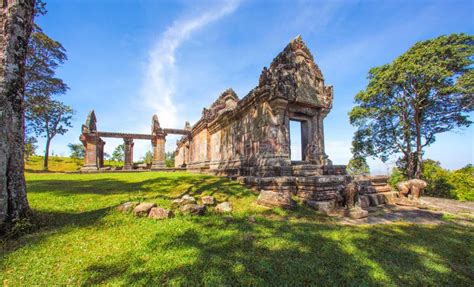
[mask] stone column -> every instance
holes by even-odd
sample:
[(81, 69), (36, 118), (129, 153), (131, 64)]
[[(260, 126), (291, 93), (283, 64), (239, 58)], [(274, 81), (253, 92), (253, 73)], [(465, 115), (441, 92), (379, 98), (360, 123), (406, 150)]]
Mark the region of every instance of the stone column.
[(328, 157), (325, 153), (324, 140), (324, 129), (323, 120), (328, 113), (324, 110), (320, 110), (312, 119), (311, 125), (312, 127), (312, 132), (311, 139), (310, 143), (308, 143), (305, 154), (305, 160), (318, 165), (330, 165), (332, 164)]
[(132, 170), (133, 168), (133, 148), (134, 144), (133, 142), (133, 138), (124, 138), (124, 151), (125, 155), (124, 170)]
[(97, 159), (98, 163), (97, 164), (99, 168), (103, 167), (104, 165), (104, 149), (105, 141), (103, 141), (100, 137), (97, 142)]
[(165, 161), (165, 141), (166, 143), (165, 135), (155, 135), (153, 139), (152, 138), (153, 154), (153, 160), (151, 168), (153, 170), (166, 168)]
[(97, 152), (97, 136), (94, 134), (82, 134), (80, 138), (80, 140), (83, 144), (85, 148), (85, 152), (84, 165), (81, 169), (81, 171), (95, 171), (98, 169)]

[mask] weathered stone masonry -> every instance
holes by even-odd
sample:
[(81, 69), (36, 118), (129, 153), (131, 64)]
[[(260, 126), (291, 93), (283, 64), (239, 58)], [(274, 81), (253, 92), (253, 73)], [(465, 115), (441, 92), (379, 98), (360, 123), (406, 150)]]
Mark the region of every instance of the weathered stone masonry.
[[(367, 206), (385, 202), (384, 195), (377, 192), (390, 192), (386, 177), (368, 178), (355, 180), (346, 174), (345, 166), (332, 164), (325, 152), (324, 137), (324, 119), (332, 108), (333, 88), (325, 85), (323, 75), (313, 59), (311, 53), (300, 37), (297, 37), (274, 59), (269, 68), (264, 68), (260, 76), (259, 84), (241, 100), (232, 89), (225, 90), (208, 109), (204, 109), (200, 119), (192, 128), (187, 121), (183, 130), (161, 128), (157, 115), (153, 116), (151, 134), (134, 134), (103, 132), (97, 131), (95, 113), (91, 112), (82, 130), (81, 140), (86, 148), (86, 158), (83, 170), (99, 170), (103, 165), (103, 148), (105, 143), (101, 137), (117, 137), (125, 139), (125, 170), (131, 170), (133, 166), (133, 139), (150, 139), (153, 147), (153, 164), (151, 169), (160, 170), (164, 168), (166, 134), (179, 134), (184, 135), (177, 143), (175, 154), (175, 167), (193, 171), (235, 177), (244, 184), (261, 192), (257, 203), (270, 206), (278, 205), (287, 208), (295, 207), (290, 196), (295, 195), (301, 198), (304, 203), (317, 209), (329, 211), (339, 206), (345, 206), (351, 209), (349, 215), (367, 216), (351, 207), (355, 203)], [(289, 124), (291, 119), (301, 122), (302, 149), (302, 161), (291, 161)]]
[(232, 89), (225, 91), (208, 109), (204, 109), (202, 118), (192, 127), (190, 136), (182, 138), (178, 143), (175, 166), (185, 166), (189, 169), (207, 169), (211, 172), (240, 175), (277, 176), (288, 176), (292, 174), (290, 154), (289, 121), (296, 120), (302, 123), (304, 162), (318, 167), (321, 173), (332, 164), (325, 153), (323, 120), (332, 108), (333, 90), (331, 86), (325, 86), (323, 77), (310, 52), (299, 36), (292, 41), (273, 61), (269, 69), (265, 68), (260, 76), (259, 85), (240, 101)]
[[(332, 164), (325, 152), (324, 139), (324, 119), (332, 108), (333, 88), (325, 85), (323, 75), (314, 61), (313, 56), (300, 37), (297, 37), (274, 59), (269, 68), (265, 67), (261, 73), (258, 86), (249, 92), (241, 101), (232, 89), (225, 90), (208, 109), (204, 109), (202, 117), (190, 130), (190, 134), (182, 138), (177, 144), (175, 163), (176, 167), (185, 167), (189, 170), (221, 175), (236, 176), (245, 184), (256, 189), (274, 191), (298, 195), (307, 201), (327, 201), (334, 205), (342, 200), (342, 191), (351, 178), (346, 175), (345, 166), (337, 166)], [(290, 158), (290, 147), (289, 124), (290, 120), (301, 121), (303, 161), (293, 163)]]
[(133, 156), (134, 140), (150, 140), (153, 147), (153, 161), (151, 167), (152, 170), (160, 170), (165, 168), (165, 143), (167, 134), (177, 134), (186, 135), (190, 132), (187, 130), (161, 128), (158, 118), (155, 114), (152, 119), (151, 134), (143, 134), (97, 131), (97, 119), (94, 111), (91, 111), (89, 114), (85, 123), (82, 127), (82, 132), (79, 139), (83, 144), (85, 148), (85, 162), (80, 171), (96, 171), (100, 169), (104, 166), (104, 148), (105, 142), (102, 137), (117, 138), (122, 138), (124, 141), (124, 170), (133, 170)]

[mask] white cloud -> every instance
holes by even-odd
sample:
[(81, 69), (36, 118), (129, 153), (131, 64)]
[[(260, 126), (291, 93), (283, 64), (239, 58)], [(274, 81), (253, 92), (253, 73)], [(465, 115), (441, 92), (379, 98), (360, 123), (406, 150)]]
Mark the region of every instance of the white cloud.
[(149, 60), (146, 71), (146, 78), (141, 90), (141, 94), (146, 104), (155, 111), (163, 127), (180, 127), (183, 123), (179, 121), (177, 105), (172, 101), (175, 95), (177, 78), (176, 53), (179, 47), (187, 40), (191, 37), (193, 33), (207, 25), (220, 19), (236, 10), (239, 3), (238, 1), (226, 1), (208, 9), (204, 12), (195, 16), (179, 19), (166, 29), (149, 53)]

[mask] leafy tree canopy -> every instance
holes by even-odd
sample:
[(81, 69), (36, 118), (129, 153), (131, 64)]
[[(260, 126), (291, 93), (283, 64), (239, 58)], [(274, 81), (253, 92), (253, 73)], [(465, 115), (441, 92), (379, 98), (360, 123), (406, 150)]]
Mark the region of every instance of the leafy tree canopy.
[(368, 77), (369, 83), (366, 89), (358, 93), (355, 98), (356, 105), (349, 114), (351, 123), (358, 128), (354, 136), (355, 146), (359, 155), (377, 157), (386, 162), (393, 155), (401, 155), (401, 167), (408, 178), (419, 178), (421, 174), (423, 149), (436, 141), (436, 135), (459, 127), (468, 126), (472, 123), (468, 117), (468, 113), (474, 110), (474, 73), (472, 69), (474, 49), (474, 36), (462, 34), (453, 34), (417, 43), (404, 54), (397, 58), (392, 63), (370, 69)]
[(85, 149), (83, 144), (79, 143), (76, 144), (70, 143), (68, 146), (70, 150), (70, 157), (76, 159), (83, 159), (85, 156)]
[(37, 136), (42, 136), (46, 138), (46, 142), (44, 162), (44, 168), (47, 169), (48, 165), (49, 149), (51, 140), (57, 135), (64, 135), (72, 125), (71, 120), (74, 112), (71, 107), (65, 105), (57, 101), (49, 99), (43, 99), (26, 112), (26, 118), (31, 130), (35, 132)]
[(124, 160), (124, 144), (120, 144), (122, 145), (118, 145), (114, 150), (112, 154), (111, 160), (121, 162), (125, 161)]

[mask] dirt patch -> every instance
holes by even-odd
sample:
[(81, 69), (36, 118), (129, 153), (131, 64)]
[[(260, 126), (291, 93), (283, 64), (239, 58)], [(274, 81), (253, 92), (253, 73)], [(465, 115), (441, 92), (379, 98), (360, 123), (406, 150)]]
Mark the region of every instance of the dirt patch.
[(464, 202), (453, 200), (428, 197), (423, 197), (422, 199), (426, 205), (422, 208), (408, 206), (388, 205), (383, 205), (376, 207), (369, 208), (369, 215), (367, 218), (359, 219), (341, 218), (341, 223), (344, 224), (354, 225), (363, 224), (384, 224), (396, 222), (405, 222), (423, 224), (439, 224), (449, 222), (453, 222), (464, 225), (474, 227), (474, 203), (470, 202)]

